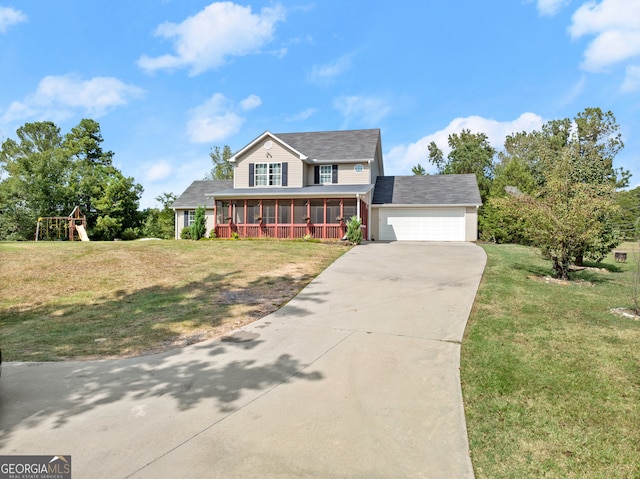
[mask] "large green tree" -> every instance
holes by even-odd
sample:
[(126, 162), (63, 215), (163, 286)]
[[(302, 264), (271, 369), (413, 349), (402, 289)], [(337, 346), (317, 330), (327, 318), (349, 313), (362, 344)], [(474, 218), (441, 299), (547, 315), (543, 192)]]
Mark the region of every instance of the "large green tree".
[(500, 243), (515, 243), (526, 244), (530, 242), (525, 236), (523, 220), (510, 214), (510, 210), (499, 207), (493, 199), (507, 197), (506, 187), (512, 187), (521, 192), (531, 194), (544, 184), (543, 170), (539, 164), (540, 146), (544, 141), (542, 132), (518, 132), (506, 137), (504, 147), (497, 155), (498, 160), (494, 168), (494, 176), (489, 195), (489, 200), (483, 205), (483, 214), (479, 217), (480, 229), (480, 237), (485, 240)]
[(611, 249), (611, 220), (617, 213), (617, 206), (614, 199), (615, 187), (611, 184), (595, 184), (576, 181), (579, 152), (577, 144), (571, 144), (562, 148), (561, 154), (549, 168), (544, 171), (545, 182), (543, 186), (532, 194), (523, 193), (514, 188), (510, 189), (512, 198), (494, 198), (493, 203), (509, 212), (510, 216), (520, 218), (526, 235), (549, 256), (552, 261), (554, 276), (561, 279), (568, 279), (571, 263), (586, 250), (598, 260)]
[(175, 221), (174, 212), (171, 207), (177, 198), (175, 194), (164, 192), (155, 199), (161, 206), (161, 208), (153, 208), (147, 209), (144, 213), (145, 218), (143, 231), (143, 235), (147, 237), (170, 239), (174, 239)]
[(489, 196), (493, 174), (495, 150), (490, 144), (487, 135), (483, 133), (473, 133), (467, 128), (458, 133), (449, 135), (448, 144), (451, 150), (445, 159), (442, 149), (437, 146), (435, 142), (431, 142), (428, 147), (429, 153), (429, 162), (436, 166), (439, 174), (475, 174), (477, 179), (481, 197), (483, 201)]
[[(491, 224), (495, 231), (501, 226), (507, 229), (502, 236), (524, 236), (549, 253), (554, 262), (555, 275), (566, 277), (569, 263), (582, 264), (583, 258), (599, 261), (620, 242), (619, 227), (619, 210), (615, 201), (615, 190), (628, 184), (629, 172), (613, 166), (614, 157), (624, 147), (613, 113), (594, 108), (587, 108), (572, 119), (553, 120), (545, 124), (540, 131), (521, 133), (508, 137), (496, 171), (489, 209), (503, 224)], [(520, 193), (511, 202), (504, 199), (506, 186)]]
[(224, 180), (233, 179), (233, 165), (228, 160), (231, 158), (232, 154), (231, 148), (226, 144), (222, 149), (218, 146), (214, 146), (214, 147), (209, 154), (213, 164), (212, 169), (205, 176), (205, 180)]
[(620, 230), (625, 239), (634, 240), (640, 238), (640, 186), (630, 190), (619, 191), (616, 196), (616, 201), (620, 208), (620, 213), (617, 219), (616, 225)]
[(94, 239), (110, 239), (126, 229), (137, 227), (140, 219), (137, 209), (143, 188), (132, 179), (125, 177), (112, 163), (113, 152), (104, 152), (101, 145), (103, 141), (99, 124), (86, 118), (63, 137), (59, 128), (52, 122), (27, 123), (16, 131), (16, 139), (7, 139), (0, 150), (0, 239), (33, 239), (37, 217), (47, 216), (67, 216), (76, 205), (87, 215), (89, 235)]

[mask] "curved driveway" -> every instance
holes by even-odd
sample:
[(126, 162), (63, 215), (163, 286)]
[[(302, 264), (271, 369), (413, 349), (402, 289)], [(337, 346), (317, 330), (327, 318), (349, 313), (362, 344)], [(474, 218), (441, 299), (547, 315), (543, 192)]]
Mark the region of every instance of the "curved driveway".
[(5, 363), (0, 381), (0, 455), (71, 454), (74, 478), (436, 478), (472, 478), (459, 376), (460, 343), (486, 260), (483, 249), (468, 243), (373, 243), (357, 246), (336, 261), (282, 309), (226, 337), (156, 355), (133, 359), (58, 363)]

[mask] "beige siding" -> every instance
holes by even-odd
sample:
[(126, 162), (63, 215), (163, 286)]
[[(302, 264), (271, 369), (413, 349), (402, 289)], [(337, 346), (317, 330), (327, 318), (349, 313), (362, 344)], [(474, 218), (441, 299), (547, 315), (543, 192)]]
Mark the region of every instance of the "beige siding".
[(381, 152), (377, 148), (375, 156), (375, 160), (372, 162), (370, 176), (371, 183), (374, 184), (376, 181), (377, 177), (381, 175), (380, 170), (380, 162), (382, 161), (382, 157)]
[[(180, 235), (184, 227), (184, 212), (191, 209), (178, 209), (175, 212), (175, 219), (174, 223), (175, 227), (175, 239), (181, 239)], [(205, 209), (206, 227), (205, 237), (209, 237), (210, 233), (213, 228), (214, 224), (214, 213), (213, 209)], [(195, 208), (192, 209), (190, 210), (195, 210)]]
[[(370, 184), (370, 165), (366, 162), (358, 162), (354, 163), (338, 164), (338, 184), (346, 184), (350, 185), (363, 184)], [(308, 165), (307, 170), (307, 185), (314, 185), (314, 165)], [(354, 169), (356, 164), (361, 164), (364, 170), (360, 173), (356, 173)]]
[(206, 223), (206, 228), (205, 237), (209, 237), (212, 229), (213, 229), (214, 225), (214, 211), (215, 210), (211, 209), (212, 210), (206, 209), (205, 213)]
[(473, 242), (477, 241), (478, 229), (478, 213), (476, 207), (466, 207), (465, 218), (465, 240), (468, 241)]
[(234, 188), (245, 188), (249, 187), (249, 163), (288, 163), (288, 187), (303, 187), (304, 163), (298, 157), (289, 150), (285, 148), (277, 141), (272, 141), (272, 147), (269, 151), (264, 148), (265, 139), (257, 144), (240, 159), (238, 159), (236, 168), (234, 170)]

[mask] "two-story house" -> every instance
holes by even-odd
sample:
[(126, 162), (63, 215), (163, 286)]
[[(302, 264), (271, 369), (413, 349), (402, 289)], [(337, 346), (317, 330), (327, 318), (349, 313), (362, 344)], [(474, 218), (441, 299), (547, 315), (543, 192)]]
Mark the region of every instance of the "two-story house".
[(180, 231), (193, 222), (195, 208), (205, 205), (207, 221), (207, 235), (214, 231), (217, 238), (230, 238), (235, 232), (239, 237), (302, 238), (306, 235), (322, 239), (340, 239), (345, 235), (347, 222), (353, 215), (361, 219), (364, 239), (387, 240), (475, 241), (477, 236), (477, 210), (481, 203), (475, 175), (417, 176), (384, 176), (380, 129), (275, 134), (266, 131), (232, 156), (229, 161), (234, 167), (234, 180), (193, 182), (172, 206), (176, 214), (176, 238), (180, 238)]

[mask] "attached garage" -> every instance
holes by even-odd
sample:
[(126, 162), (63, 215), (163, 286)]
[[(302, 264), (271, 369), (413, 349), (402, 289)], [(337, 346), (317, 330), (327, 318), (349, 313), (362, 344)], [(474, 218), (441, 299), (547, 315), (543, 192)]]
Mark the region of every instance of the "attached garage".
[(379, 214), (379, 239), (385, 241), (465, 241), (465, 208), (381, 208)]
[(372, 207), (371, 238), (375, 240), (388, 241), (475, 241), (477, 237), (477, 212), (481, 202), (475, 175), (449, 175), (378, 177), (375, 188)]

